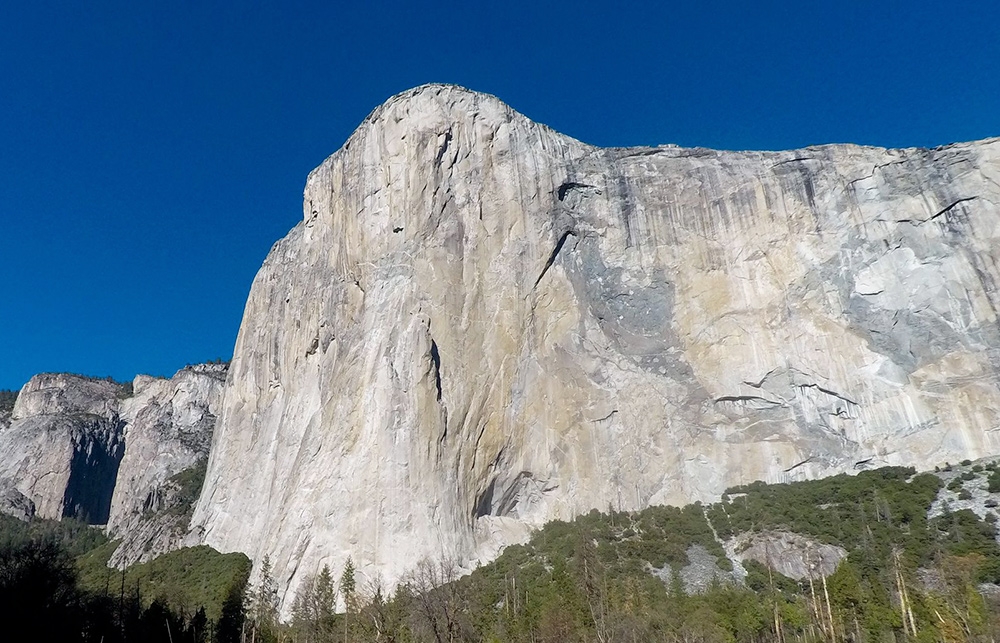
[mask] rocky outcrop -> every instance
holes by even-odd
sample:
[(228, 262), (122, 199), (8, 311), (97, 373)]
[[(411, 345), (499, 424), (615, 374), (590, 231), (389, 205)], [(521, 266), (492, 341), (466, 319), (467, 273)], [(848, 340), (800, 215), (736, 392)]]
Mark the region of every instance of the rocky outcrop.
[(780, 531), (770, 531), (761, 533), (749, 533), (741, 534), (726, 544), (727, 554), (734, 564), (741, 564), (747, 560), (753, 560), (785, 576), (799, 581), (829, 576), (835, 572), (839, 564), (847, 555), (847, 551), (841, 547), (821, 542), (799, 534)]
[(35, 514), (35, 508), (34, 503), (16, 488), (12, 481), (8, 480), (0, 480), (0, 514), (7, 515), (26, 522), (31, 520)]
[(748, 572), (739, 565), (739, 560), (730, 560), (732, 568), (729, 572), (719, 567), (719, 558), (707, 550), (704, 546), (695, 544), (686, 549), (687, 564), (676, 569), (669, 563), (665, 563), (662, 567), (656, 568), (647, 563), (648, 571), (672, 590), (678, 586), (687, 594), (705, 593), (715, 584), (744, 584)]
[(254, 281), (240, 331), (203, 491), (193, 521), (210, 546), (269, 557), (289, 599), (298, 583), (327, 563), (336, 574), (349, 555), (363, 573), (392, 582), (422, 557), (484, 558), (545, 520), (570, 517), (594, 507), (627, 509), (716, 498), (726, 487), (759, 479), (775, 483), (888, 464), (924, 467), (998, 451), (1000, 336), (997, 324), (1000, 241), (1000, 139), (928, 149), (890, 150), (841, 144), (786, 152), (728, 152), (670, 147), (598, 149), (527, 120), (493, 97), (435, 84), (401, 94), (373, 112), (338, 152), (309, 175), (305, 191), (304, 220), (275, 245)]
[(225, 364), (202, 364), (183, 368), (171, 380), (138, 375), (132, 385), (68, 374), (44, 374), (33, 377), (19, 392), (6, 425), (0, 424), (0, 512), (25, 520), (36, 516), (53, 519), (72, 518), (106, 526), (109, 535), (122, 541), (110, 560), (117, 565), (131, 564), (184, 544), (193, 503), (198, 493), (215, 423), (215, 415), (227, 369)]
[(133, 382), (134, 395), (122, 403), (121, 415), (125, 422), (124, 434), (125, 450), (119, 469), (107, 527), (109, 535), (122, 540), (110, 561), (112, 565), (121, 566), (145, 560), (181, 546), (187, 536), (191, 505), (200, 490), (201, 477), (179, 482), (175, 477), (187, 470), (202, 465), (207, 457), (227, 367), (223, 364), (202, 364), (182, 369), (169, 380), (140, 375)]
[(55, 519), (70, 517), (94, 524), (106, 523), (119, 463), (124, 449), (122, 435), (123, 423), (118, 413), (119, 399), (124, 393), (122, 386), (113, 382), (66, 374), (41, 374), (33, 377), (21, 390), (14, 405), (9, 426), (0, 431), (0, 486), (5, 487), (14, 507), (24, 507), (21, 517), (30, 517), (29, 501), (39, 517)]
[[(935, 473), (945, 484), (928, 510), (928, 518), (932, 519), (949, 512), (969, 510), (987, 522), (995, 521), (999, 513), (995, 487), (991, 492), (990, 479), (1000, 462), (997, 458), (986, 458), (973, 462), (967, 460), (960, 464), (948, 464), (941, 470), (936, 469)], [(1000, 534), (996, 536), (1000, 543)]]

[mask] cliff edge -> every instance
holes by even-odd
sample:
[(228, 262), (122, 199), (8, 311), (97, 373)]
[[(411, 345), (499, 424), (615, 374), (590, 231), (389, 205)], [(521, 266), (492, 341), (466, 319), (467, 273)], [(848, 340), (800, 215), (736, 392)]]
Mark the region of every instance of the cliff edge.
[(500, 546), (524, 538), (531, 526), (598, 508), (627, 509), (716, 498), (726, 487), (759, 479), (778, 483), (880, 465), (929, 466), (998, 452), (1000, 345), (997, 318), (1000, 242), (1000, 138), (927, 150), (830, 145), (785, 152), (728, 152), (670, 147), (600, 149), (570, 139), (517, 113), (496, 98), (451, 86), (427, 85), (398, 95), (372, 113), (338, 152), (310, 174), (305, 188), (304, 220), (275, 245), (252, 284), (193, 525), (214, 548), (269, 556), (288, 603), (298, 584), (326, 563), (337, 574), (349, 555), (362, 574), (393, 584), (421, 558), (452, 558), (466, 565), (494, 556)]

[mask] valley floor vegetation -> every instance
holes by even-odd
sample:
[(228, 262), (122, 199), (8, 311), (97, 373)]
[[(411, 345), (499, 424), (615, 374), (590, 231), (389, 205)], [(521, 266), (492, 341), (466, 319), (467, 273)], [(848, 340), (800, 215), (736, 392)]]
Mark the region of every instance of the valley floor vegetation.
[[(912, 469), (887, 468), (813, 481), (774, 485), (758, 483), (730, 489), (718, 504), (652, 508), (638, 512), (594, 511), (571, 522), (550, 522), (526, 544), (509, 547), (496, 561), (460, 578), (454, 565), (422, 563), (391, 594), (375, 580), (362, 577), (350, 562), (341, 570), (322, 569), (298, 594), (288, 623), (278, 623), (278, 590), (267, 560), (249, 584), (250, 562), (240, 554), (222, 555), (206, 547), (179, 550), (122, 572), (104, 566), (114, 546), (92, 529), (74, 523), (0, 521), (0, 606), (5, 623), (30, 623), (40, 640), (110, 641), (329, 642), (354, 641), (455, 643), (459, 641), (741, 643), (937, 642), (994, 641), (1000, 632), (1000, 549), (997, 545), (993, 494), (1000, 491), (1000, 474), (994, 465), (964, 465), (949, 474), (916, 474)], [(745, 559), (734, 567), (721, 545), (737, 534), (791, 533), (847, 551), (832, 575), (792, 579), (757, 561)], [(695, 588), (684, 574), (696, 555), (714, 557), (709, 575)], [(957, 498), (984, 498), (976, 510), (958, 508)]]

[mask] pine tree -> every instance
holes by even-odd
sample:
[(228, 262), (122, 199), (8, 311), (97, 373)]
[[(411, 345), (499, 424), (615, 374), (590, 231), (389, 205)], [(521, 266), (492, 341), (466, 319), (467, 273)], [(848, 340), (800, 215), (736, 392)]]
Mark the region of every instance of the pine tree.
[(221, 615), (216, 628), (216, 640), (220, 643), (240, 643), (243, 637), (245, 615), (244, 610), (244, 584), (238, 583), (230, 587), (222, 607)]
[(340, 591), (346, 607), (350, 610), (350, 603), (354, 600), (356, 588), (355, 569), (352, 559), (348, 556), (340, 580)]
[(332, 641), (334, 637), (334, 626), (336, 602), (336, 592), (331, 572), (328, 565), (324, 565), (316, 579), (313, 590), (314, 611), (316, 622), (316, 629), (319, 641)]
[(261, 567), (257, 582), (248, 594), (247, 612), (250, 626), (250, 643), (256, 643), (260, 641), (267, 643), (275, 640), (278, 612), (278, 597), (277, 584), (272, 574), (272, 567), (269, 558), (266, 554), (261, 562)]
[(315, 584), (315, 577), (308, 577), (300, 586), (296, 593), (292, 609), (292, 628), (295, 634), (294, 639), (300, 643), (311, 643), (317, 640), (314, 592)]
[(356, 593), (355, 568), (351, 557), (348, 557), (341, 575), (340, 584), (340, 593), (343, 600), (345, 608), (344, 623), (344, 642), (350, 640), (350, 631), (351, 621), (357, 607), (356, 602)]

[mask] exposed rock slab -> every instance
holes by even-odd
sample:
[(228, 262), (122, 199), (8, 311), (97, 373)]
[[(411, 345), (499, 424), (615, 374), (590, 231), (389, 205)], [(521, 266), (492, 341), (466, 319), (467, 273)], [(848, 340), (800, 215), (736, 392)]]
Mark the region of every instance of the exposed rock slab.
[(117, 383), (67, 374), (42, 374), (32, 377), (19, 393), (12, 412), (10, 424), (0, 432), (0, 480), (4, 480), (34, 505), (35, 514), (43, 518), (58, 519), (70, 517), (94, 524), (106, 523), (118, 467), (124, 448), (122, 437), (123, 424), (118, 414), (119, 397), (123, 395), (123, 388)]
[(211, 546), (270, 558), (289, 598), (300, 581), (326, 563), (337, 573), (349, 555), (363, 574), (383, 576), (390, 584), (422, 557), (453, 557), (470, 564), (542, 522), (608, 506), (623, 509), (717, 498), (726, 487), (759, 479), (778, 483), (880, 465), (932, 465), (998, 452), (1000, 337), (997, 324), (1000, 240), (1000, 140), (903, 151), (838, 144), (788, 152), (728, 152), (670, 147), (594, 149), (530, 121), (492, 97), (448, 86), (425, 86), (395, 97), (371, 114), (343, 147), (307, 178), (303, 221), (275, 245), (253, 283), (228, 380), (205, 485), (193, 520)]
[(118, 567), (139, 562), (184, 545), (191, 509), (180, 504), (193, 502), (193, 498), (177, 498), (182, 490), (171, 478), (207, 459), (227, 368), (226, 364), (201, 364), (180, 370), (169, 380), (140, 375), (133, 382), (134, 395), (122, 403), (121, 415), (124, 420), (125, 451), (119, 468), (107, 528), (110, 536), (123, 540), (109, 562)]
[(35, 514), (35, 507), (33, 502), (17, 489), (15, 485), (9, 480), (0, 480), (0, 514), (7, 515), (26, 522), (31, 520)]
[[(742, 584), (746, 575), (745, 570), (740, 567), (734, 567), (732, 571), (725, 571), (718, 566), (718, 558), (701, 545), (691, 545), (686, 552), (688, 563), (677, 571), (668, 562), (660, 568), (654, 568), (650, 566), (649, 571), (658, 578), (669, 588), (673, 589), (679, 580), (679, 588), (688, 595), (705, 593), (715, 584)], [(674, 574), (679, 574), (679, 578), (675, 580)]]
[[(1000, 512), (997, 507), (1000, 502), (1000, 492), (990, 492), (989, 487), (989, 477), (993, 473), (992, 469), (1000, 464), (1000, 460), (994, 457), (989, 457), (965, 464), (949, 464), (943, 469), (936, 469), (935, 473), (945, 484), (939, 491), (936, 498), (929, 508), (927, 518), (933, 519), (947, 512), (970, 510), (982, 519), (987, 521), (991, 520), (990, 516), (996, 517)], [(957, 484), (958, 488), (952, 488), (952, 484)], [(996, 536), (1000, 543), (1000, 533)]]
[(10, 413), (0, 422), (0, 511), (26, 521), (34, 516), (53, 519), (75, 518), (95, 524), (106, 524), (110, 536), (123, 540), (111, 561), (123, 566), (185, 544), (192, 503), (199, 489), (183, 489), (172, 477), (206, 460), (228, 365), (203, 364), (184, 368), (169, 380), (138, 375), (131, 387), (110, 381), (69, 374), (43, 374), (33, 377), (19, 393)]
[(833, 574), (842, 560), (847, 557), (847, 551), (841, 547), (817, 541), (802, 535), (789, 532), (774, 531), (741, 534), (726, 545), (727, 553), (732, 551), (733, 560), (741, 563), (747, 560), (753, 560), (785, 576), (796, 580), (817, 579)]

